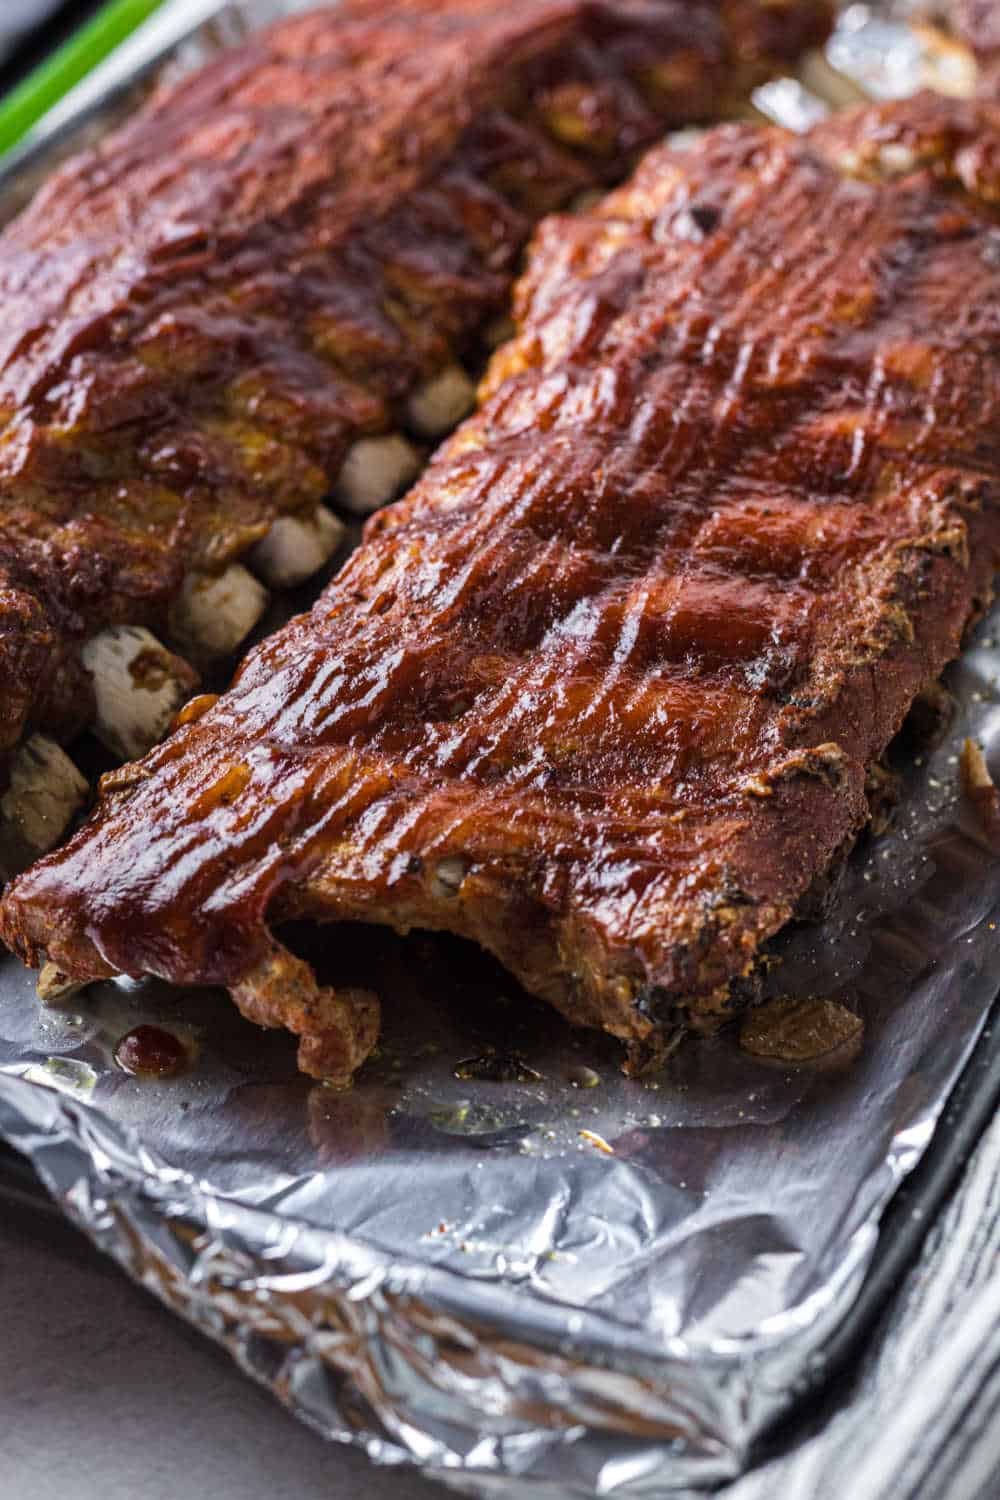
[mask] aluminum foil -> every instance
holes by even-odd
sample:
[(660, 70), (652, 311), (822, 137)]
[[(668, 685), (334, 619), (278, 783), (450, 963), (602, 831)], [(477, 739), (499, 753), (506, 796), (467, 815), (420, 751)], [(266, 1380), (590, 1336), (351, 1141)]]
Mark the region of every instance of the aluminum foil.
[[(625, 1081), (613, 1043), (566, 1027), (468, 944), (349, 926), (287, 934), (317, 965), (381, 991), (386, 1020), (382, 1049), (350, 1093), (335, 1093), (296, 1075), (292, 1038), (252, 1029), (222, 995), (127, 982), (96, 987), (57, 1010), (38, 1007), (31, 978), (11, 959), (0, 962), (0, 1132), (29, 1159), (70, 1216), (163, 1301), (222, 1343), (305, 1422), (387, 1464), (413, 1463), (467, 1493), (529, 1497), (694, 1495), (740, 1473), (755, 1438), (821, 1380), (828, 1338), (856, 1302), (892, 1192), (921, 1156), (1000, 985), (1000, 862), (959, 791), (958, 752), (964, 735), (975, 735), (1000, 774), (1000, 609), (948, 677), (959, 711), (937, 749), (897, 753), (905, 790), (893, 830), (857, 849), (829, 917), (780, 939), (769, 981), (773, 994), (833, 998), (864, 1019), (863, 1045), (829, 1065), (790, 1066), (747, 1054), (733, 1033), (681, 1050), (655, 1079)], [(157, 1023), (186, 1042), (192, 1066), (174, 1080), (136, 1080), (114, 1063), (119, 1039), (140, 1023)], [(260, 1), (224, 8), (216, 38), (285, 7)], [(837, 40), (844, 47), (882, 20), (854, 5)], [(199, 59), (205, 32), (171, 52), (177, 67)]]

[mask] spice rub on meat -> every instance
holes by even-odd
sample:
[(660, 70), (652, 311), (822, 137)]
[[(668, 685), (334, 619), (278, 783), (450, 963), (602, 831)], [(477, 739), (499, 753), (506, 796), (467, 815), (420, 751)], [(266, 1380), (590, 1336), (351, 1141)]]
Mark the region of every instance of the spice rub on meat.
[(760, 948), (867, 819), (865, 779), (916, 698), (959, 650), (964, 625), (987, 601), (1000, 554), (1000, 110), (926, 95), (832, 119), (804, 139), (750, 125), (719, 128), (690, 150), (654, 149), (630, 183), (587, 217), (552, 217), (540, 228), (515, 302), (519, 336), (494, 356), (481, 409), (458, 429), (409, 496), (370, 520), (365, 541), (313, 609), (255, 649), (228, 693), (144, 760), (110, 777), (89, 827), (11, 885), (0, 915), (2, 934), (33, 965), (47, 958), (78, 979), (148, 971), (185, 984), (223, 983), (250, 1018), (299, 1033), (304, 1070), (343, 1081), (373, 1045), (379, 1017), (375, 997), (326, 990), (271, 932), (283, 919), (360, 920), (452, 931), (477, 941), (569, 1019), (622, 1037), (634, 1071), (656, 1064), (680, 1033), (714, 1028), (744, 996)]
[(621, 179), (635, 152), (672, 125), (719, 116), (758, 81), (825, 37), (829, 0), (490, 0), (359, 0), (283, 21), (156, 97), (116, 135), (64, 166), (0, 240), (0, 879), (13, 825), (31, 818), (30, 790), (46, 776), (13, 763), (28, 734), (64, 743), (91, 724), (120, 759), (134, 758), (162, 735), (196, 678), (190, 666), (233, 650), (263, 612), (267, 586), (297, 583), (333, 554), (344, 528), (321, 503), (332, 492), (349, 509), (370, 511), (413, 480), (430, 442), (471, 409), (475, 389), (461, 362), (477, 356), (477, 336), (505, 305), (521, 249), (538, 217), (598, 183)]

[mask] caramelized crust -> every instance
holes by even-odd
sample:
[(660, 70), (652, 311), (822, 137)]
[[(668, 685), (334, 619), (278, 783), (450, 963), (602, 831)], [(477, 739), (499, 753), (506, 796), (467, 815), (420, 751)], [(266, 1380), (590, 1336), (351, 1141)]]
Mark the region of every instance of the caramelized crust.
[[(515, 302), (520, 335), (493, 359), (481, 409), (458, 430), (408, 497), (371, 520), (365, 541), (315, 607), (251, 654), (228, 695), (141, 762), (106, 780), (99, 812), (74, 841), (13, 883), (2, 910), (2, 932), (31, 964), (47, 954), (70, 976), (152, 972), (186, 984), (224, 983), (253, 1018), (300, 1032), (307, 1070), (344, 1079), (362, 1049), (330, 992), (310, 987), (297, 958), (284, 1004), (271, 925), (289, 917), (449, 929), (492, 949), (526, 987), (578, 1023), (602, 1027), (628, 1042), (633, 1069), (655, 1064), (681, 1029), (710, 1029), (746, 994), (759, 948), (867, 820), (866, 778), (919, 693), (958, 651), (963, 627), (989, 596), (999, 548), (1000, 110), (927, 96), (834, 119), (804, 141), (777, 130), (724, 126), (688, 152), (659, 148), (594, 215), (544, 222)], [(372, 998), (358, 1000), (359, 1030), (372, 1036)]]
[(469, 349), (477, 329), (506, 302), (519, 253), (537, 218), (591, 185), (621, 177), (632, 154), (672, 124), (714, 116), (752, 83), (825, 35), (828, 0), (693, 0), (412, 0), (391, 4), (362, 1), (287, 20), (157, 97), (135, 120), (97, 149), (66, 164), (0, 242), (0, 761), (29, 725), (66, 737), (89, 718), (88, 688), (76, 654), (82, 641), (107, 625), (128, 622), (170, 635), (169, 607), (188, 569), (217, 571), (260, 539), (278, 514), (311, 509), (328, 492), (353, 438), (398, 426), (408, 390)]

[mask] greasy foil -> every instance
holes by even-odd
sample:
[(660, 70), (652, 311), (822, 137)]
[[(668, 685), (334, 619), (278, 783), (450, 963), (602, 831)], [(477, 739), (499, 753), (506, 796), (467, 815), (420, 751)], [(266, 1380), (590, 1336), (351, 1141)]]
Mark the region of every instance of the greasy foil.
[[(142, 1283), (216, 1340), (308, 1424), (387, 1463), (413, 1463), (468, 1493), (559, 1496), (688, 1494), (738, 1474), (757, 1433), (797, 1403), (822, 1374), (826, 1342), (857, 1299), (892, 1191), (919, 1160), (999, 986), (1000, 866), (959, 789), (957, 756), (964, 735), (975, 735), (1000, 773), (999, 610), (948, 678), (959, 704), (954, 726), (936, 750), (898, 752), (905, 790), (893, 830), (857, 849), (829, 917), (781, 938), (768, 982), (773, 994), (835, 998), (864, 1019), (863, 1045), (823, 1066), (792, 1067), (748, 1055), (732, 1033), (681, 1050), (658, 1077), (631, 1083), (619, 1075), (617, 1047), (595, 1034), (571, 1032), (553, 1013), (527, 999), (489, 959), (459, 942), (345, 926), (289, 935), (342, 982), (364, 981), (382, 993), (387, 1027), (380, 1052), (350, 1093), (334, 1093), (295, 1074), (293, 1039), (249, 1027), (222, 994), (176, 991), (155, 982), (106, 984), (46, 1011), (35, 1002), (32, 978), (11, 959), (0, 960), (0, 1132), (29, 1158), (64, 1210)], [(193, 1066), (174, 1080), (136, 1080), (114, 1064), (118, 1040), (141, 1022), (156, 1022), (186, 1041)], [(905, 48), (852, 6), (836, 45), (910, 83)], [(217, 39), (285, 7), (275, 3), (225, 7), (220, 22), (174, 50), (186, 65)], [(506, 1060), (497, 1082), (467, 1062), (492, 1052)]]

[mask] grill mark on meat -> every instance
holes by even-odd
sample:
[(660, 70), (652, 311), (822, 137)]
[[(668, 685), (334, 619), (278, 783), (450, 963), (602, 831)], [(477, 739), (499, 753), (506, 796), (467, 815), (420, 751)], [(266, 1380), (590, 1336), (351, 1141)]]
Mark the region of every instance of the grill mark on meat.
[(191, 650), (174, 608), (193, 572), (215, 574), (258, 544), (278, 516), (311, 514), (332, 488), (354, 440), (406, 425), (409, 393), (443, 369), (476, 353), (476, 334), (504, 304), (522, 247), (538, 217), (587, 188), (621, 178), (635, 151), (673, 124), (713, 117), (762, 78), (824, 37), (830, 22), (829, 0), (790, 0), (777, 25), (772, 0), (528, 0), (514, 7), (491, 0), (354, 0), (335, 9), (289, 18), (164, 93), (104, 144), (65, 165), (0, 242), (0, 632), (3, 667), (50, 643), (36, 691), (15, 683), (5, 705), (0, 757), (34, 727), (62, 736), (78, 731), (89, 715), (66, 699), (87, 679), (78, 654), (86, 639), (119, 624), (149, 628)]
[[(225, 983), (254, 1017), (276, 1022), (272, 923), (297, 916), (449, 929), (491, 948), (525, 985), (578, 1023), (602, 1026), (628, 1043), (633, 1068), (656, 1065), (678, 1029), (711, 1030), (748, 993), (760, 950), (868, 819), (867, 776), (920, 693), (959, 649), (964, 623), (989, 595), (998, 558), (997, 268), (982, 250), (997, 226), (1000, 111), (926, 96), (824, 123), (805, 143), (776, 130), (726, 127), (686, 152), (653, 151), (631, 183), (582, 220), (549, 220), (539, 232), (517, 299), (518, 337), (494, 356), (481, 407), (440, 451), (410, 496), (369, 522), (364, 543), (312, 611), (255, 650), (218, 704), (108, 786), (94, 821), (74, 842), (13, 883), (2, 909), (2, 932), (30, 962), (46, 954), (70, 977), (148, 970), (183, 983)], [(328, 991), (315, 990), (313, 1027), (298, 967), (288, 1023), (304, 1037), (303, 1066), (342, 1077), (358, 1037), (333, 1035)], [(937, 144), (908, 175), (878, 169), (880, 143), (902, 137)], [(665, 226), (711, 192), (717, 227), (696, 241)], [(969, 421), (958, 424), (959, 390), (938, 419), (932, 395), (970, 382)], [(816, 226), (827, 239), (818, 276)], [(239, 767), (239, 796), (221, 796)], [(544, 418), (529, 426), (534, 391)]]

